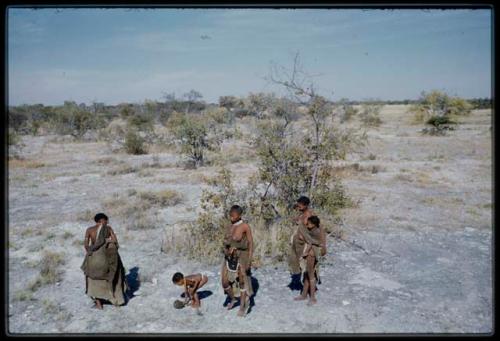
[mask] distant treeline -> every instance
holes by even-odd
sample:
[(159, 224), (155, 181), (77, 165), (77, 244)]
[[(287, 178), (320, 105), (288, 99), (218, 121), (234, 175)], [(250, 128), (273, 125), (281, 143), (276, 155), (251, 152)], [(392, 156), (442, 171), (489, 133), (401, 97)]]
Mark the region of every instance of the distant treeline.
[[(274, 93), (250, 93), (247, 97), (221, 96), (218, 103), (208, 103), (202, 100), (202, 95), (194, 89), (180, 97), (170, 94), (165, 95), (163, 100), (146, 100), (141, 103), (123, 103), (116, 105), (107, 105), (103, 103), (96, 102), (89, 104), (65, 101), (63, 105), (47, 106), (42, 104), (9, 106), (8, 111), (9, 128), (19, 133), (36, 135), (40, 130), (54, 132), (60, 134), (70, 134), (78, 137), (86, 131), (106, 127), (114, 118), (121, 118), (129, 121), (138, 126), (157, 122), (164, 125), (173, 113), (195, 114), (218, 108), (227, 109), (233, 117), (255, 116), (259, 118), (268, 113), (285, 107), (289, 109), (299, 106), (287, 99), (279, 98)], [(366, 104), (389, 105), (410, 105), (419, 103), (419, 100), (393, 100), (389, 101), (375, 100), (354, 101), (343, 98), (337, 102), (332, 102), (333, 105), (361, 105)], [(476, 98), (467, 100), (476, 109), (482, 109), (491, 108), (492, 102), (490, 98)]]
[[(406, 99), (404, 100), (384, 100), (386, 101), (378, 100), (363, 100), (365, 101), (348, 100), (347, 103), (351, 105), (361, 105), (365, 103), (375, 103), (385, 105), (409, 105), (418, 104), (420, 100), (414, 100)], [(492, 100), (489, 98), (474, 98), (466, 100), (472, 105), (474, 109), (487, 109), (491, 108), (492, 104)]]

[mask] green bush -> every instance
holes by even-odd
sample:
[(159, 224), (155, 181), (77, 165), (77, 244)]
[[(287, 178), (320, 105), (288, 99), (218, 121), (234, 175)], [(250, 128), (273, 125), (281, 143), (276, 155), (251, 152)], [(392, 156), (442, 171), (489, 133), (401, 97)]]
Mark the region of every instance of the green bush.
[(457, 123), (448, 116), (433, 116), (428, 119), (426, 123), (432, 127), (428, 128), (424, 128), (421, 132), (425, 135), (441, 136), (446, 135), (446, 130), (454, 130), (453, 126)]
[(18, 146), (21, 140), (17, 132), (13, 129), (9, 129), (8, 132), (8, 145), (11, 146)]
[(213, 147), (208, 138), (208, 132), (202, 118), (179, 114), (173, 115), (169, 121), (169, 124), (175, 136), (181, 144), (181, 152), (187, 156), (194, 164), (195, 167), (203, 165), (205, 160), (205, 151), (213, 148)]
[(151, 131), (153, 128), (153, 122), (154, 122), (152, 117), (148, 115), (144, 115), (137, 114), (130, 116), (129, 116), (127, 120), (127, 124), (129, 128), (136, 129), (140, 131)]
[(431, 117), (446, 116), (453, 116), (468, 115), (471, 113), (473, 106), (467, 101), (458, 97), (452, 97), (441, 91), (434, 90), (428, 93), (422, 92), (420, 97), (416, 103), (410, 107), (409, 112), (414, 114), (414, 118), (415, 122), (420, 123), (427, 122)]
[(135, 131), (133, 130), (129, 130), (126, 135), (125, 138), (125, 149), (128, 154), (139, 155), (143, 154), (147, 154), (147, 150), (145, 146), (145, 142), (143, 138)]

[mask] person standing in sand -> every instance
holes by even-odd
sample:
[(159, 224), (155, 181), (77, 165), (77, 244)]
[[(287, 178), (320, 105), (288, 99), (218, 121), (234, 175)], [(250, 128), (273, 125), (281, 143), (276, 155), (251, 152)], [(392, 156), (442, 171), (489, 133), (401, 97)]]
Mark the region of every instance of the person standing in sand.
[(86, 231), (85, 235), (84, 246), (86, 253), (84, 261), (81, 268), (85, 275), (86, 285), (86, 294), (94, 300), (94, 307), (98, 309), (103, 309), (102, 301), (106, 300), (117, 306), (125, 304), (125, 294), (127, 286), (125, 276), (125, 271), (118, 250), (119, 245), (115, 234), (111, 226), (108, 225), (108, 217), (103, 213), (98, 213), (94, 218), (96, 225), (89, 227)]
[[(304, 195), (298, 198), (294, 208), (300, 213), (292, 221), (298, 226), (291, 238), (291, 246), (288, 258), (288, 262), (291, 275), (291, 281), (288, 286), (292, 290), (297, 290), (302, 291), (303, 287), (301, 280), (301, 271), (300, 264), (305, 244), (305, 241), (299, 232), (301, 227), (306, 227), (307, 225), (308, 218), (315, 215), (313, 211), (310, 207), (310, 199)], [(321, 226), (321, 256), (326, 255), (326, 234), (324, 228)]]
[(231, 224), (227, 226), (225, 233), (224, 244), (224, 253), (225, 257), (221, 272), (223, 289), (228, 295), (231, 300), (227, 308), (229, 310), (233, 308), (236, 302), (230, 280), (230, 276), (228, 266), (228, 260), (237, 261), (237, 280), (239, 285), (240, 297), (240, 308), (237, 315), (241, 317), (246, 315), (250, 306), (250, 298), (253, 294), (250, 272), (251, 263), (253, 255), (253, 239), (250, 226), (241, 219), (243, 209), (239, 206), (235, 205), (230, 208), (229, 216)]
[(322, 252), (322, 230), (320, 227), (320, 219), (316, 216), (310, 216), (307, 220), (306, 228), (301, 226), (298, 231), (300, 238), (304, 240), (305, 244), (301, 259), (300, 267), (303, 275), (303, 289), (301, 295), (300, 295), (294, 299), (298, 301), (307, 299), (308, 294), (309, 296), (309, 300), (308, 305), (312, 305), (317, 303), (316, 296), (316, 284), (319, 279), (319, 263)]

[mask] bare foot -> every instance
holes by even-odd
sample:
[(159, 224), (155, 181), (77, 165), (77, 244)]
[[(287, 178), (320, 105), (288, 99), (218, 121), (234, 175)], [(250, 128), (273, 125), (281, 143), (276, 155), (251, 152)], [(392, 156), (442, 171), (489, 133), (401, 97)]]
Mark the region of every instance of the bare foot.
[(101, 300), (96, 300), (95, 302), (95, 306), (94, 306), (96, 309), (103, 310), (103, 307), (101, 302), (99, 301)]
[(237, 300), (234, 299), (228, 304), (227, 309), (227, 310), (231, 310), (234, 306), (236, 304)]
[(245, 309), (240, 308), (237, 314), (237, 316), (242, 317), (246, 315), (246, 313)]
[(311, 306), (317, 303), (317, 299), (313, 298), (311, 298), (307, 304), (309, 306)]
[(307, 297), (301, 295), (296, 297), (293, 299), (296, 301), (301, 301), (306, 299)]

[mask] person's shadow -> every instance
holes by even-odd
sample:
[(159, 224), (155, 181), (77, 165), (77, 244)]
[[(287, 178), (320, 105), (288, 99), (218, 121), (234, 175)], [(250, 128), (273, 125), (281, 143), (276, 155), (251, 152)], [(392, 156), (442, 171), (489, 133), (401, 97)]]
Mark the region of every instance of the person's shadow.
[(252, 310), (254, 305), (255, 305), (255, 297), (258, 291), (259, 287), (259, 283), (257, 279), (255, 277), (251, 276), (251, 281), (253, 290), (253, 294), (250, 298), (250, 303), (249, 308), (247, 313), (249, 314)]
[(127, 293), (126, 291), (127, 302), (134, 297), (135, 297), (134, 292), (135, 292), (140, 288), (139, 271), (139, 266), (138, 268), (137, 266), (130, 269), (128, 274), (124, 277), (126, 277), (127, 285)]
[[(200, 301), (212, 295), (213, 293), (212, 291), (208, 290), (204, 290), (200, 291), (197, 291), (198, 297)], [(184, 291), (180, 296), (183, 298), (187, 297), (186, 296), (186, 294)]]

